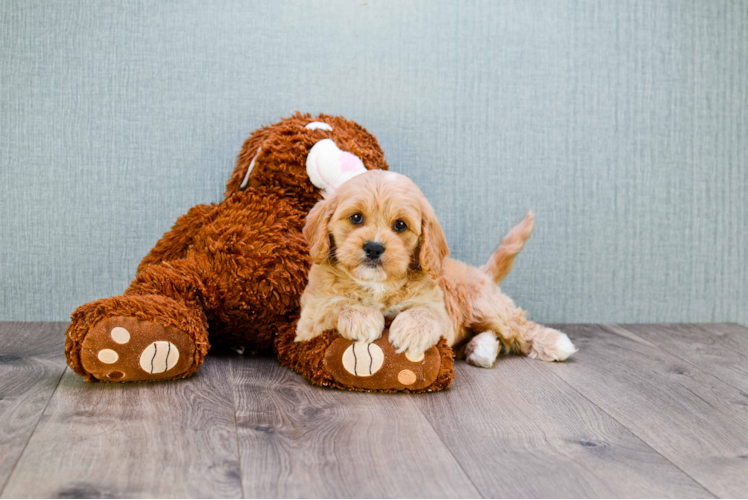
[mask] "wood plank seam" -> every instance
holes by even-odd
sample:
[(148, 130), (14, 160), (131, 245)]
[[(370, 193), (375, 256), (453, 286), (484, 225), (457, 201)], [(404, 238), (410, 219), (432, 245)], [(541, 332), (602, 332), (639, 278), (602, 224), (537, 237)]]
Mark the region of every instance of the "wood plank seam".
[(241, 494), (242, 498), (246, 498), (244, 486), (244, 472), (243, 463), (241, 459), (241, 455), (238, 420), (238, 407), (237, 405), (238, 401), (235, 394), (236, 381), (235, 378), (234, 362), (229, 362), (230, 373), (231, 377), (232, 389), (231, 393), (234, 409), (234, 417), (235, 431), (237, 446), (237, 459), (239, 467), (239, 471)]
[[(681, 328), (664, 325), (629, 326), (635, 333), (616, 325), (580, 325), (567, 325), (568, 331), (580, 349), (577, 366), (560, 364), (550, 366), (552, 370), (632, 429), (653, 447), (698, 481), (693, 484), (709, 485), (704, 491), (712, 491), (719, 497), (745, 497), (748, 490), (748, 435), (745, 431), (748, 427), (748, 391), (739, 391), (708, 373), (720, 367), (720, 348), (706, 338), (705, 333), (691, 324)], [(669, 346), (702, 367), (699, 371), (647, 340), (655, 335), (669, 338)], [(713, 346), (709, 363), (702, 364), (700, 345)], [(682, 336), (691, 335), (690, 342), (679, 341), (677, 337), (682, 330)], [(738, 337), (744, 345), (745, 338), (741, 328)], [(743, 362), (744, 358), (734, 357), (733, 362)], [(734, 379), (742, 386), (742, 380)]]
[[(443, 443), (421, 413), (414, 408), (413, 396), (362, 394), (314, 386), (300, 376), (268, 358), (234, 360), (235, 393), (238, 407), (237, 420), (243, 464), (245, 493), (249, 497), (382, 497), (386, 498), (409, 497), (482, 497), (480, 493), (450, 454), (443, 451)], [(372, 424), (367, 432), (361, 432), (362, 425)]]
[(434, 435), (441, 441), (444, 447), (452, 457), (458, 465), (465, 476), (475, 489), (475, 490), (479, 492), (482, 498), (487, 498), (483, 492), (475, 483), (468, 472), (463, 465), (459, 460), (454, 454), (452, 450), (448, 444), (444, 442), (436, 428), (435, 429), (431, 421), (428, 417), (423, 411), (420, 405), (415, 404), (416, 407), (422, 415), (424, 419), (432, 430)]
[(682, 472), (705, 490), (716, 498), (720, 498), (720, 497), (672, 461), (657, 450), (645, 439), (603, 408), (598, 405), (584, 394), (557, 374), (551, 370), (547, 370), (591, 404), (607, 415), (613, 420), (626, 429), (634, 436), (643, 443), (656, 454), (662, 457), (666, 461)]
[[(685, 358), (661, 345), (661, 340), (656, 338), (650, 339), (643, 339), (665, 352), (689, 365), (695, 369), (743, 393), (743, 389), (734, 385), (730, 382), (707, 371)], [(630, 329), (624, 324), (619, 324), (618, 326), (627, 332), (639, 338), (642, 336), (640, 336)], [(744, 328), (746, 328), (737, 323), (720, 323), (718, 324), (733, 325), (738, 326)], [(619, 335), (621, 334), (613, 330), (608, 330), (612, 333)], [(703, 324), (695, 323), (694, 325), (705, 325)], [(748, 329), (746, 329), (746, 334), (748, 334)]]
[[(472, 480), (486, 497), (543, 497), (684, 498), (714, 498), (711, 493), (666, 460), (627, 428), (564, 384), (549, 376), (547, 370), (563, 365), (544, 363), (518, 356), (505, 357), (491, 370), (472, 367), (465, 363), (458, 363), (455, 367), (458, 383), (445, 393), (416, 399), (429, 421), (469, 473)], [(520, 478), (533, 478), (528, 482)]]
[(17, 466), (20, 462), (27, 449), (28, 445), (36, 431), (37, 428), (46, 411), (49, 404), (57, 390), (65, 373), (70, 368), (66, 367), (62, 370), (54, 389), (50, 394), (42, 410), (39, 414), (39, 417), (36, 422), (33, 429), (29, 434), (23, 449), (20, 454), (19, 454), (13, 467), (5, 482), (0, 490), (0, 497), (4, 494), (6, 488), (14, 474)]

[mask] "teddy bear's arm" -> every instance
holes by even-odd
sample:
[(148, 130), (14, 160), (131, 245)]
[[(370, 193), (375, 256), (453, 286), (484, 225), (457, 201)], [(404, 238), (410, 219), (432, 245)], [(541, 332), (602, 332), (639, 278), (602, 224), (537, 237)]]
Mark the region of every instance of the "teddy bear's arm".
[(217, 207), (214, 203), (209, 205), (201, 204), (190, 209), (188, 213), (178, 218), (170, 231), (166, 232), (149, 253), (141, 262), (138, 268), (138, 273), (151, 264), (182, 258), (192, 243), (196, 234), (206, 223), (210, 221)]

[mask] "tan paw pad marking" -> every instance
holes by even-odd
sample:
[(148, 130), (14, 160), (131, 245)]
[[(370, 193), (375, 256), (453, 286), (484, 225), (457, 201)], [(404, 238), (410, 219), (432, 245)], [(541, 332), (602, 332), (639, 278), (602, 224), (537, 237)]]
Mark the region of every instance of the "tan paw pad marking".
[(116, 327), (112, 329), (110, 334), (112, 339), (119, 344), (127, 344), (130, 339), (130, 334), (128, 330), (122, 327)]
[(411, 354), (409, 350), (405, 355), (408, 360), (412, 362), (419, 362), (423, 360), (425, 356), (425, 354), (424, 353), (420, 353), (415, 355)]
[(411, 385), (416, 382), (417, 377), (413, 371), (406, 369), (399, 372), (398, 376), (398, 380), (401, 384), (406, 385)]
[(344, 369), (355, 376), (364, 377), (371, 376), (381, 369), (384, 359), (384, 354), (381, 348), (377, 344), (360, 342), (353, 344), (347, 348), (343, 354), (342, 361)]
[(116, 362), (119, 358), (119, 356), (117, 352), (111, 349), (103, 349), (98, 352), (97, 356), (99, 360), (103, 363), (108, 364), (112, 364)]
[(141, 369), (148, 373), (153, 374), (162, 373), (167, 371), (176, 366), (179, 358), (179, 350), (175, 345), (167, 341), (156, 341), (147, 346), (142, 353), (139, 362)]

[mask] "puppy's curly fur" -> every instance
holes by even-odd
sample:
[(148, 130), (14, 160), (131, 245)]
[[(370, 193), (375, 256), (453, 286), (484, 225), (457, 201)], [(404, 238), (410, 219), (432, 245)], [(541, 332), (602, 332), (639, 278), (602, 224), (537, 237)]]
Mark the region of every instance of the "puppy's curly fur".
[(296, 342), (309, 340), (335, 328), (341, 336), (354, 341), (370, 342), (380, 337), (386, 321), (391, 321), (389, 338), (398, 351), (417, 356), (438, 343), (442, 337), (472, 364), (485, 367), (492, 366), (502, 345), (508, 351), (550, 361), (566, 359), (577, 350), (565, 334), (527, 320), (523, 311), (507, 296), (501, 293), (498, 283), (508, 274), (514, 259), (532, 233), (535, 221), (531, 213), (505, 237), (486, 265), (478, 269), (449, 258), (449, 251), (444, 234), (431, 206), (418, 188), (407, 177), (390, 172), (368, 171), (346, 182), (329, 198), (318, 203), (308, 215), (304, 231), (314, 263), (309, 275), (309, 282), (301, 298), (302, 311), (296, 332)]

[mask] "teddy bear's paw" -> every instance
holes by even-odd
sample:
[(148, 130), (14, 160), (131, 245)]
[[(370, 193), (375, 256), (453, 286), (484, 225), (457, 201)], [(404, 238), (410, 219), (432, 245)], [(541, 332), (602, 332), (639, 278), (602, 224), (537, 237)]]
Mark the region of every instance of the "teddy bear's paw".
[(339, 337), (327, 349), (324, 360), (324, 366), (333, 379), (344, 387), (367, 390), (392, 391), (417, 391), (425, 389), (436, 380), (441, 364), (440, 354), (435, 346), (418, 355), (407, 353), (397, 353), (391, 343), (387, 334), (382, 337), (371, 343), (355, 342)]
[(119, 316), (107, 318), (97, 323), (88, 333), (82, 343), (80, 357), (83, 368), (98, 380), (112, 382), (152, 381), (179, 378), (189, 372), (194, 362), (196, 346), (194, 341), (188, 334), (173, 326), (164, 326), (156, 322), (142, 321), (132, 317)]

